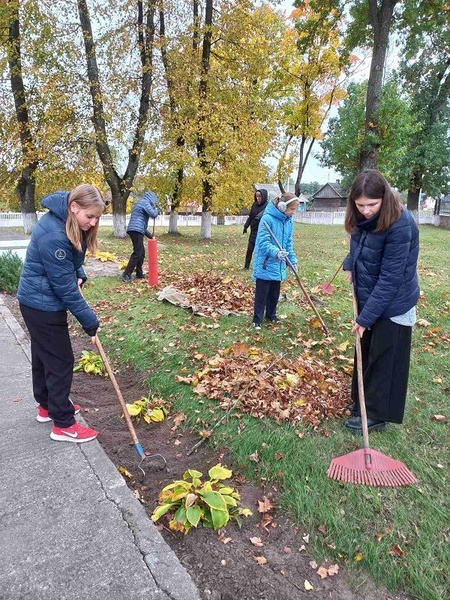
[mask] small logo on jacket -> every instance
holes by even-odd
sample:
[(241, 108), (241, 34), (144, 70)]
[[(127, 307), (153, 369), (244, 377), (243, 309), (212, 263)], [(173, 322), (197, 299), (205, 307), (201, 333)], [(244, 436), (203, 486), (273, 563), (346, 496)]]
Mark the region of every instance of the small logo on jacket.
[(66, 254), (65, 250), (61, 249), (57, 249), (55, 253), (55, 257), (59, 260), (63, 260), (66, 258)]

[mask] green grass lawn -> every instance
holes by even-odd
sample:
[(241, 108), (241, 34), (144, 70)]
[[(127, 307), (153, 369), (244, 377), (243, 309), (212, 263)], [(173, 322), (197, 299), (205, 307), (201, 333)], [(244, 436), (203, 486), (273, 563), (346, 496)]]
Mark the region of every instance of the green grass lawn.
[[(404, 424), (390, 426), (387, 432), (371, 434), (371, 447), (405, 463), (418, 479), (418, 484), (403, 488), (377, 488), (337, 483), (325, 475), (332, 458), (352, 451), (360, 440), (344, 430), (341, 422), (328, 421), (325, 425), (328, 436), (307, 428), (244, 416), (240, 419), (231, 418), (216, 428), (208, 443), (230, 446), (236, 463), (244, 474), (255, 481), (270, 480), (279, 484), (281, 507), (311, 532), (309, 551), (320, 559), (327, 556), (343, 561), (357, 571), (363, 570), (391, 590), (403, 589), (415, 600), (442, 600), (449, 597), (450, 533), (449, 486), (449, 424), (434, 418), (436, 414), (449, 417), (450, 279), (450, 232), (429, 226), (421, 226), (420, 281), (422, 292), (417, 313), (422, 324), (414, 328), (409, 394)], [(213, 401), (194, 395), (190, 386), (176, 381), (176, 375), (193, 373), (201, 368), (195, 354), (210, 356), (238, 341), (292, 357), (304, 352), (299, 339), (311, 341), (313, 350), (324, 360), (331, 354), (330, 343), (323, 345), (321, 330), (311, 326), (312, 312), (301, 296), (297, 282), (292, 277), (282, 286), (288, 299), (279, 302), (279, 315), (285, 317), (278, 328), (265, 328), (260, 332), (250, 331), (251, 316), (229, 316), (214, 320), (195, 316), (190, 312), (156, 300), (155, 291), (142, 284), (125, 285), (116, 278), (97, 278), (84, 288), (89, 302), (96, 304), (102, 323), (101, 335), (110, 355), (120, 369), (128, 364), (147, 373), (149, 389), (172, 401), (175, 409), (186, 412), (189, 427), (210, 428), (224, 414)], [(230, 278), (230, 287), (237, 279), (252, 285), (249, 273), (241, 270), (247, 242), (241, 227), (216, 226), (210, 243), (200, 243), (198, 228), (181, 228), (177, 237), (158, 230), (160, 275), (169, 279), (172, 273), (215, 272)], [(295, 231), (295, 248), (299, 259), (300, 275), (307, 290), (329, 280), (347, 252), (346, 234), (341, 226), (297, 225)], [(330, 330), (331, 345), (350, 344), (344, 352), (350, 359), (353, 354), (353, 337), (350, 331), (352, 310), (351, 291), (343, 275), (338, 275), (332, 296), (322, 296), (323, 302), (318, 309)], [(113, 252), (121, 258), (129, 258), (131, 241), (113, 239), (111, 230), (101, 228), (101, 250)], [(257, 464), (247, 458), (257, 450), (261, 460)]]

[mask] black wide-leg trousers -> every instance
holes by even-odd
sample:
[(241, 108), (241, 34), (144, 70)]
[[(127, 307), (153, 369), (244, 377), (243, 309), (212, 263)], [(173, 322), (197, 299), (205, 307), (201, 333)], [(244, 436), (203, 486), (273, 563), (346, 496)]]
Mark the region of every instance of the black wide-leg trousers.
[[(412, 327), (397, 324), (389, 319), (379, 319), (371, 329), (366, 329), (361, 340), (365, 400), (368, 417), (380, 421), (402, 423), (405, 407), (408, 383), (412, 334)], [(353, 401), (358, 405), (359, 393), (358, 395), (356, 354), (355, 358), (351, 396)]]
[(51, 312), (36, 310), (20, 303), (20, 309), (30, 335), (31, 343), (33, 393), (35, 399), (43, 408), (48, 410), (49, 416), (57, 427), (69, 427), (75, 423), (73, 404), (69, 400), (70, 390), (73, 378), (74, 357), (69, 335), (66, 311), (59, 311)]

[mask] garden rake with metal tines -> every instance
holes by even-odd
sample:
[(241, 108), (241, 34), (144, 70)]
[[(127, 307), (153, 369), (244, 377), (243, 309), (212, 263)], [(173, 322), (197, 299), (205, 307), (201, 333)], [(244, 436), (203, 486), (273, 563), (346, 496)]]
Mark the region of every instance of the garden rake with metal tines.
[(147, 459), (157, 458), (162, 460), (164, 464), (163, 464), (160, 469), (167, 468), (167, 461), (160, 453), (150, 454), (145, 454), (143, 448), (138, 439), (125, 402), (111, 367), (105, 353), (97, 333), (96, 338), (96, 344), (110, 379), (112, 383), (121, 406), (126, 423), (131, 436), (134, 443), (134, 447), (140, 459), (138, 467), (145, 478), (145, 472), (142, 466), (144, 460)]
[[(369, 442), (366, 407), (365, 402), (363, 376), (361, 342), (357, 333), (356, 337), (356, 356), (359, 400), (363, 439), (363, 448), (337, 458), (333, 459), (327, 472), (327, 476), (338, 481), (372, 486), (397, 487), (413, 484), (418, 481), (404, 464), (382, 453), (369, 448)], [(353, 303), (355, 319), (358, 313), (355, 292), (353, 288)]]

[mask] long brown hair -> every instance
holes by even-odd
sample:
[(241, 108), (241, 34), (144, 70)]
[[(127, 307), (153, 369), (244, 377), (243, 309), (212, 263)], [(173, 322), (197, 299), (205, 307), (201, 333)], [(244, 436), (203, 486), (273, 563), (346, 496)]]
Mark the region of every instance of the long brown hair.
[(382, 199), (378, 221), (375, 231), (378, 232), (387, 231), (391, 225), (399, 219), (403, 208), (398, 196), (391, 188), (384, 176), (378, 171), (374, 169), (368, 169), (361, 172), (356, 178), (353, 183), (348, 197), (345, 220), (345, 228), (348, 233), (351, 233), (356, 224), (361, 221), (361, 214), (356, 206), (355, 202), (363, 196), (372, 199)]
[[(78, 251), (82, 251), (82, 233), (75, 215), (70, 209), (71, 202), (75, 202), (83, 209), (96, 208), (104, 212), (105, 204), (102, 194), (95, 186), (88, 184), (80, 184), (71, 191), (68, 198), (68, 214), (66, 224), (66, 233), (69, 240)], [(98, 246), (97, 235), (98, 234), (99, 220), (96, 225), (90, 228), (86, 233), (86, 238), (87, 248), (91, 254), (95, 254)]]

